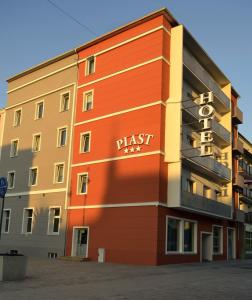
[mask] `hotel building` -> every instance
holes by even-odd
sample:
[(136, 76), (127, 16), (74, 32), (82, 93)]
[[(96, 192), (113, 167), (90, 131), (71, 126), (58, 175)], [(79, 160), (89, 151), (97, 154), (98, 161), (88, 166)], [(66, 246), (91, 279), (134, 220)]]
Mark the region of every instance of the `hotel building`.
[[(239, 156), (234, 148), (238, 138), (237, 125), (242, 122), (237, 116), (237, 100), (239, 96), (228, 79), (183, 25), (179, 24), (166, 9), (162, 9), (111, 32), (65, 54), (9, 79), (8, 101), (3, 142), (5, 147), (0, 167), (1, 173), (8, 175), (10, 184), (5, 208), (10, 210), (10, 230), (3, 240), (5, 246), (19, 248), (30, 254), (80, 256), (95, 261), (158, 265), (162, 264), (233, 259), (241, 257), (242, 251), (244, 214), (239, 204), (239, 194), (243, 181), (238, 172)], [(33, 151), (35, 135), (40, 135), (41, 145), (40, 151)], [(67, 94), (67, 109), (62, 109)]]

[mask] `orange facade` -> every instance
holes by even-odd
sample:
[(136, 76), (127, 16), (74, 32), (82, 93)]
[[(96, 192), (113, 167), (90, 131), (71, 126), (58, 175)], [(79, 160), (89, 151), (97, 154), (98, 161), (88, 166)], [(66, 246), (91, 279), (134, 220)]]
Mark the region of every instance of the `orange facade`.
[[(170, 25), (164, 14), (128, 26), (88, 47), (79, 50), (78, 86), (76, 104), (75, 122), (73, 134), (73, 148), (72, 167), (70, 171), (71, 185), (70, 199), (68, 207), (66, 254), (73, 255), (74, 228), (88, 228), (88, 258), (97, 262), (99, 248), (106, 249), (106, 261), (123, 263), (144, 264), (157, 264), (200, 261), (200, 243), (197, 244), (197, 254), (185, 255), (166, 255), (166, 215), (195, 220), (197, 224), (197, 240), (200, 241), (200, 231), (212, 231), (212, 224), (223, 226), (223, 255), (215, 256), (214, 259), (226, 259), (227, 237), (227, 226), (234, 227), (234, 223), (163, 207), (159, 204), (167, 204), (167, 177), (169, 172), (168, 165), (164, 160), (165, 126), (165, 102), (169, 98), (170, 58)], [(87, 193), (78, 194), (78, 174), (88, 174)], [(90, 132), (90, 152), (80, 153), (81, 134)], [(93, 94), (93, 107), (87, 111), (83, 110), (85, 95), (90, 90)], [(86, 76), (87, 60), (90, 55), (95, 57), (95, 72)]]

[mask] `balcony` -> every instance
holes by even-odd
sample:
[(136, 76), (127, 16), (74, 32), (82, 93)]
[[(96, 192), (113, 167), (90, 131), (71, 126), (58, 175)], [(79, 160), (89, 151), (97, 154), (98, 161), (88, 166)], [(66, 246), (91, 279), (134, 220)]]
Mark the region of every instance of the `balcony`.
[(252, 212), (247, 212), (249, 213), (245, 213), (245, 223), (252, 224)]
[(249, 190), (251, 189), (245, 188), (244, 187), (242, 191), (239, 195), (239, 200), (249, 205), (252, 205), (252, 191)]
[(241, 174), (236, 174), (236, 175), (233, 181), (233, 186), (237, 188), (243, 189), (244, 187), (244, 180), (243, 176), (239, 175)]
[[(199, 115), (198, 110), (199, 112), (199, 107), (194, 101), (190, 100), (188, 101), (182, 102), (184, 114), (186, 114), (185, 119), (190, 123), (192, 123), (192, 127), (198, 128), (202, 128), (202, 124), (199, 123)], [(214, 119), (212, 121), (212, 126), (214, 141), (220, 146), (225, 147), (231, 144), (231, 136), (230, 132)]]
[(233, 151), (234, 155), (242, 155), (244, 153), (243, 144), (239, 139), (236, 139), (233, 143)]
[(237, 106), (233, 108), (232, 113), (232, 121), (234, 125), (242, 124), (243, 122), (243, 113)]
[(214, 181), (222, 183), (227, 183), (231, 181), (231, 170), (222, 164), (218, 162), (213, 158), (209, 156), (201, 157), (200, 155), (200, 151), (196, 148), (188, 148), (190, 147), (184, 145), (184, 150), (182, 150), (182, 153), (183, 163), (188, 166), (209, 177)]
[(206, 198), (197, 194), (193, 194), (182, 190), (181, 205), (185, 208), (196, 210), (206, 214), (214, 215), (226, 218), (231, 218), (231, 215), (232, 211), (231, 206), (211, 199)]
[(230, 99), (225, 95), (221, 89), (208, 72), (207, 72), (190, 52), (184, 48), (183, 56), (184, 66), (185, 66), (184, 71), (184, 76), (186, 80), (194, 86), (197, 90), (202, 91), (213, 91), (215, 97), (214, 104), (217, 108), (220, 113), (226, 113), (230, 110), (231, 106)]
[(235, 211), (235, 221), (243, 223), (245, 222), (245, 212), (241, 210), (237, 209)]
[(248, 164), (242, 159), (240, 160), (239, 161), (239, 172), (243, 177), (246, 180), (252, 180), (252, 166), (251, 166)]

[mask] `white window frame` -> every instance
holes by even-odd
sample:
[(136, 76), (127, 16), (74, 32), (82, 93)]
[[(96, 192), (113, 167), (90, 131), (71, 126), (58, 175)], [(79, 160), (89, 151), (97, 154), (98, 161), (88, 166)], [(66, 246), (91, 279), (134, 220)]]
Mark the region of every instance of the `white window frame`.
[[(65, 171), (65, 162), (57, 162), (55, 163), (54, 164), (54, 172), (53, 183), (56, 184), (60, 183), (64, 183), (65, 175), (64, 177), (65, 173), (64, 175)], [(60, 166), (58, 165), (63, 165), (63, 177), (62, 181), (56, 181), (57, 166)]]
[[(220, 244), (220, 252), (218, 253), (214, 252), (214, 249), (213, 249), (212, 248), (213, 255), (223, 255), (223, 226), (219, 225), (214, 225), (216, 224), (212, 225), (212, 237), (214, 240), (214, 227), (220, 228), (221, 229)], [(213, 244), (213, 248), (214, 248), (214, 244), (215, 243), (211, 243)]]
[[(87, 76), (95, 73), (96, 67), (96, 56), (94, 55), (90, 55), (90, 56), (86, 58), (85, 69), (85, 76)], [(94, 71), (91, 73), (89, 73), (89, 69), (90, 61), (93, 57), (94, 61)]]
[[(68, 135), (68, 126), (64, 126), (57, 128), (57, 147), (59, 148), (66, 147), (67, 143)], [(64, 130), (62, 129), (66, 129), (66, 138), (65, 143), (64, 145), (60, 145), (60, 141), (59, 137), (60, 139), (60, 134), (61, 130)]]
[[(41, 142), (42, 136), (41, 132), (39, 132), (34, 134), (33, 133), (32, 142), (32, 152), (37, 153), (35, 152), (40, 152), (41, 148)], [(39, 134), (40, 138), (39, 149), (38, 150), (34, 150), (34, 146), (35, 136), (38, 136)]]
[[(13, 139), (11, 140), (10, 149), (10, 156), (11, 158), (16, 157), (18, 156), (19, 148), (19, 139), (15, 138), (17, 139)], [(13, 155), (13, 145), (16, 140), (17, 142), (17, 151), (16, 155)]]
[[(21, 234), (23, 234), (27, 235), (32, 234), (33, 230), (34, 220), (34, 207), (25, 207), (27, 208), (23, 208), (23, 216), (22, 225)], [(32, 215), (31, 228), (31, 232), (27, 232), (27, 230), (24, 230), (25, 228), (24, 229), (25, 223), (25, 211), (26, 211), (28, 210), (32, 210)], [(28, 222), (26, 222), (26, 229), (27, 229), (27, 226)], [(28, 218), (28, 217), (26, 218), (27, 220)]]
[[(3, 221), (2, 226), (2, 233), (5, 234), (9, 234), (10, 230), (11, 214), (11, 210), (10, 208), (6, 208), (4, 209), (3, 210), (3, 216), (2, 223)], [(10, 212), (9, 216), (8, 231), (5, 231), (5, 227), (4, 220), (6, 223), (6, 218), (4, 217), (4, 213), (5, 211), (9, 211)]]
[[(94, 105), (94, 89), (93, 89), (83, 92), (83, 99), (82, 108), (82, 112), (87, 112), (93, 109)], [(88, 94), (92, 94), (92, 102), (91, 109), (89, 110), (87, 110), (87, 96)]]
[[(13, 125), (13, 127), (17, 127), (21, 126), (22, 120), (22, 108), (17, 108), (19, 109), (14, 110)], [(18, 126), (16, 123), (16, 115), (17, 111), (21, 111), (20, 116), (20, 122)]]
[[(49, 206), (48, 216), (48, 220), (47, 235), (60, 235), (61, 216), (62, 210), (61, 211), (61, 206)], [(59, 217), (57, 217), (59, 220), (59, 225), (58, 232), (53, 232), (53, 225), (55, 217), (55, 215), (52, 219), (51, 215), (51, 211), (54, 209), (56, 209), (59, 208), (60, 210)]]
[[(86, 195), (88, 192), (88, 185), (89, 177), (88, 172), (85, 172), (81, 173), (77, 173), (77, 195)], [(82, 175), (86, 175), (87, 176), (86, 191), (85, 193), (79, 193), (80, 175), (81, 177)]]
[[(60, 95), (60, 107), (59, 112), (64, 112), (69, 111), (70, 107), (70, 98), (71, 94), (70, 90), (69, 90), (62, 92)], [(69, 94), (69, 100), (67, 110), (63, 110), (63, 102), (64, 96), (65, 94)]]
[[(80, 140), (79, 153), (84, 153), (82, 154), (89, 153), (91, 152), (91, 131), (86, 131), (88, 132), (84, 132), (80, 134)], [(82, 140), (84, 135), (86, 135), (89, 134), (89, 151), (81, 151), (83, 150), (82, 147)]]
[[(8, 171), (7, 174), (8, 186), (8, 190), (14, 189), (15, 187), (16, 173), (16, 171), (14, 170), (10, 170), (12, 171)], [(10, 173), (14, 173), (13, 182), (13, 187), (9, 187), (9, 182), (8, 178), (9, 180), (9, 175)]]
[[(32, 167), (31, 168), (30, 166), (29, 171), (28, 186), (33, 187), (38, 185), (38, 172), (39, 174), (38, 167), (36, 166)], [(33, 170), (36, 169), (37, 170), (36, 183), (35, 184), (31, 184), (31, 171)]]
[[(165, 235), (166, 233), (165, 240), (165, 254), (168, 255), (175, 254), (192, 255), (196, 255), (198, 251), (197, 247), (198, 243), (198, 222), (195, 220), (183, 218), (176, 217), (169, 215), (167, 215), (166, 218), (166, 226)], [(180, 221), (179, 228), (180, 232), (179, 233), (179, 250), (177, 251), (167, 251), (168, 239), (168, 220), (170, 219), (174, 219)], [(184, 223), (185, 221), (189, 222), (194, 223), (194, 236), (193, 247), (193, 251), (184, 251)]]
[[(44, 100), (41, 100), (35, 103), (35, 116), (34, 120), (39, 120), (43, 119), (44, 116), (45, 106)], [(40, 104), (43, 103), (43, 110), (41, 118), (38, 118), (38, 113), (39, 109), (38, 111), (39, 104)]]

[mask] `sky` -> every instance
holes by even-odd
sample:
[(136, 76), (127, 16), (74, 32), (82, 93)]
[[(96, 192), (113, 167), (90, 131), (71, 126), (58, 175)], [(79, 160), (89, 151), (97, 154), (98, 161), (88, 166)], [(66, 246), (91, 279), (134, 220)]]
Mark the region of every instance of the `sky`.
[[(0, 107), (5, 107), (7, 98), (7, 88), (6, 79), (46, 60), (63, 53), (116, 28), (163, 7), (167, 7), (179, 23), (183, 24), (191, 33), (229, 79), (241, 97), (238, 104), (244, 115), (244, 124), (239, 126), (239, 131), (252, 142), (252, 99), (250, 90), (252, 85), (252, 78), (251, 74), (252, 68), (252, 0), (213, 0), (209, 1), (203, 0), (96, 0), (90, 1), (86, 0), (0, 0)], [(70, 15), (66, 16), (62, 10)]]

